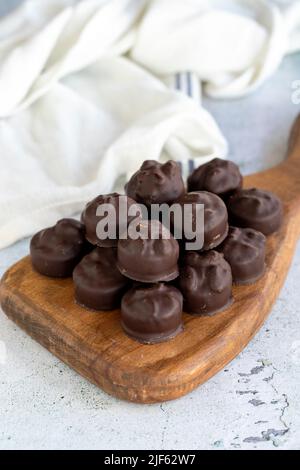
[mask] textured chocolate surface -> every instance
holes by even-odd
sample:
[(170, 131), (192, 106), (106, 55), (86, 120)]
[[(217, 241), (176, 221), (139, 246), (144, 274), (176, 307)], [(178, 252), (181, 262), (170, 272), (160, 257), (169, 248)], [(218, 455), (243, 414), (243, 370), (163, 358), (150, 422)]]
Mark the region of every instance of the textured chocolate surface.
[(121, 309), (121, 316), (122, 326), (125, 332), (131, 337), (140, 342), (149, 344), (161, 342), (171, 339), (183, 330), (182, 313), (183, 300), (182, 295), (178, 289), (172, 286), (164, 284), (155, 284), (153, 285), (144, 285), (134, 287), (125, 294), (122, 300)]
[(226, 206), (222, 199), (215, 194), (204, 191), (197, 192), (187, 193), (178, 201), (183, 206), (186, 204), (193, 204), (193, 219), (192, 230), (195, 231), (196, 227), (194, 220), (197, 212), (196, 209), (198, 203), (204, 205), (204, 243), (203, 250), (209, 250), (219, 246), (226, 237), (228, 233), (228, 215)]
[(265, 268), (265, 258), (266, 238), (262, 233), (250, 228), (242, 228), (230, 227), (228, 236), (219, 249), (223, 254), (230, 265), (232, 270), (233, 281), (238, 284), (249, 284), (254, 282), (264, 274)]
[(241, 174), (237, 165), (230, 161), (217, 158), (195, 169), (188, 179), (188, 192), (199, 191), (206, 191), (214, 193), (222, 197), (227, 197), (232, 192), (242, 187), (243, 179)]
[(33, 236), (30, 245), (30, 251), (32, 263), (35, 270), (44, 275), (51, 277), (68, 277), (72, 275), (73, 270), (84, 255), (88, 249), (88, 244), (86, 243), (84, 226), (79, 222), (73, 219), (61, 219), (55, 226), (42, 230)]
[(111, 310), (120, 306), (122, 296), (130, 284), (128, 279), (123, 276), (116, 267), (116, 248), (104, 248), (96, 247), (89, 255), (85, 256), (75, 269), (73, 273), (73, 278), (75, 290), (75, 298), (78, 303), (83, 306), (95, 310)]
[(126, 194), (136, 201), (147, 205), (164, 203), (171, 204), (185, 193), (185, 188), (181, 173), (180, 167), (178, 163), (171, 160), (163, 164), (156, 161), (146, 160), (141, 167), (131, 178), (125, 187)]
[[(130, 238), (118, 241), (118, 266), (123, 275), (137, 281), (148, 283), (163, 281), (170, 281), (176, 278), (179, 274), (178, 269), (179, 247), (178, 243), (172, 236), (168, 230), (158, 221), (142, 221), (139, 226), (147, 232), (149, 238), (145, 239), (139, 238), (135, 240)], [(151, 236), (151, 229), (157, 229), (158, 239), (153, 239), (153, 232)]]
[(231, 224), (235, 226), (252, 228), (261, 232), (265, 235), (269, 235), (278, 230), (282, 222), (283, 212), (282, 204), (279, 198), (274, 194), (270, 192), (254, 188), (239, 190), (228, 199), (228, 208)]
[[(108, 247), (116, 246), (118, 241), (119, 233), (121, 233), (126, 229), (128, 224), (134, 217), (128, 218), (124, 218), (125, 223), (119, 227), (119, 210), (120, 206), (119, 201), (120, 196), (117, 192), (105, 195), (100, 195), (95, 198), (87, 204), (81, 216), (81, 222), (85, 225), (86, 231), (86, 237), (89, 242), (93, 245)], [(116, 239), (111, 239), (107, 238), (102, 240), (98, 238), (96, 231), (97, 225), (106, 215), (102, 216), (97, 216), (96, 213), (98, 207), (103, 204), (111, 204), (115, 208), (116, 218), (117, 216), (116, 225)], [(127, 200), (127, 208), (135, 204), (135, 201), (130, 198), (124, 196)]]
[(230, 266), (221, 253), (212, 250), (206, 253), (189, 252), (185, 256), (183, 262), (183, 266), (180, 271), (180, 275), (178, 284), (184, 298), (184, 310), (188, 313), (200, 315), (212, 315), (224, 309), (232, 303), (232, 276)]

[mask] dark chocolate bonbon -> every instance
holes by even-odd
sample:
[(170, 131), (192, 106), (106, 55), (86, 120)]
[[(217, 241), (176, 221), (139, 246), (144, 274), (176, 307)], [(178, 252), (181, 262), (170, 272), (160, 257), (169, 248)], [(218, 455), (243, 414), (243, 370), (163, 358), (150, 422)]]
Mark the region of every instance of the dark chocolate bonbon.
[(262, 233), (250, 228), (244, 228), (230, 227), (228, 236), (219, 248), (219, 251), (223, 253), (224, 257), (230, 265), (232, 270), (233, 281), (237, 284), (250, 284), (256, 281), (264, 274), (265, 268), (266, 237)]
[(182, 295), (178, 289), (173, 286), (161, 283), (152, 285), (143, 285), (134, 287), (123, 296), (121, 307), (121, 320), (124, 331), (131, 337), (142, 343), (151, 344), (157, 343), (171, 339), (183, 330), (182, 312), (183, 300)]
[[(118, 245), (118, 266), (122, 274), (136, 281), (148, 283), (163, 281), (170, 281), (176, 278), (179, 272), (178, 269), (179, 247), (177, 240), (175, 240), (167, 229), (158, 221), (155, 220), (151, 221), (145, 220), (140, 222), (139, 227), (141, 231), (143, 230), (147, 238), (127, 239), (119, 240)], [(153, 239), (153, 232), (157, 230), (157, 238)]]
[[(86, 228), (86, 239), (93, 245), (103, 247), (109, 247), (116, 246), (120, 233), (126, 230), (128, 223), (134, 218), (126, 216), (130, 207), (137, 203), (129, 197), (115, 193), (110, 193), (112, 194), (99, 195), (87, 204), (81, 216), (81, 220)], [(114, 224), (115, 228), (115, 235), (111, 238), (106, 238), (102, 239), (97, 236), (97, 226), (100, 221), (107, 218), (107, 214), (103, 215), (97, 215), (97, 209), (102, 205), (104, 208), (104, 204), (111, 204), (114, 209), (116, 218)], [(119, 223), (120, 197), (122, 197), (123, 210), (122, 214), (123, 216), (121, 226)], [(114, 222), (112, 219), (111, 222)]]
[(152, 204), (160, 204), (164, 203), (171, 204), (174, 202), (185, 193), (185, 188), (181, 173), (180, 165), (176, 162), (171, 160), (163, 164), (156, 161), (146, 160), (141, 167), (131, 178), (125, 187), (126, 194), (137, 202), (142, 203), (149, 207)]
[(221, 253), (213, 250), (205, 253), (192, 252), (186, 253), (180, 273), (178, 284), (184, 298), (184, 310), (188, 313), (199, 315), (212, 315), (224, 309), (232, 303), (232, 276), (230, 266)]
[(228, 208), (231, 224), (240, 227), (249, 227), (261, 232), (267, 236), (278, 230), (281, 226), (283, 214), (282, 202), (280, 200), (274, 193), (254, 188), (249, 189), (242, 189), (237, 191), (228, 199)]
[[(204, 229), (204, 241), (203, 250), (209, 250), (214, 248), (221, 244), (228, 234), (228, 213), (225, 204), (221, 198), (214, 194), (204, 191), (199, 191), (195, 192), (187, 193), (178, 201), (184, 210), (184, 205), (191, 205), (193, 217), (192, 220), (192, 231), (186, 239), (191, 240), (191, 236), (196, 230), (195, 218), (197, 214), (197, 206), (201, 204), (204, 206), (204, 227), (201, 227), (202, 231)], [(187, 236), (187, 230), (185, 230), (185, 235)]]
[(31, 260), (34, 268), (41, 274), (51, 277), (58, 277), (62, 278), (71, 276), (74, 268), (85, 254), (88, 248), (85, 238), (85, 230), (83, 225), (79, 222), (73, 219), (62, 219), (57, 222), (55, 226), (47, 228), (35, 234), (31, 240), (30, 247)]
[(243, 183), (243, 179), (238, 167), (234, 162), (217, 158), (215, 158), (209, 162), (200, 166), (192, 172), (188, 179), (188, 192), (199, 191), (206, 191), (214, 193), (224, 198), (231, 194), (234, 191), (241, 188)]
[(89, 255), (85, 256), (75, 269), (73, 273), (73, 278), (75, 290), (75, 300), (81, 305), (90, 309), (97, 310), (111, 310), (120, 306), (122, 296), (130, 284), (129, 280), (120, 273), (116, 265), (116, 248), (104, 248), (96, 247)]

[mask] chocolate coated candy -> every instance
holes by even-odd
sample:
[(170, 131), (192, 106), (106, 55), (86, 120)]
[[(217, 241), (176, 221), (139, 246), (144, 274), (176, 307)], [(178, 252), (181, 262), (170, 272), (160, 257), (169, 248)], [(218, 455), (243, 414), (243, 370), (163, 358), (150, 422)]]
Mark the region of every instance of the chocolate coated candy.
[[(144, 239), (140, 238), (136, 239), (129, 239), (119, 240), (118, 245), (118, 266), (122, 274), (136, 281), (148, 283), (163, 281), (170, 281), (176, 278), (179, 274), (178, 269), (179, 247), (178, 243), (172, 236), (168, 230), (159, 222), (155, 220), (151, 221), (146, 220), (139, 224), (140, 230), (144, 231), (148, 238)], [(158, 239), (153, 239), (153, 232), (150, 230), (156, 230), (158, 235)]]
[(214, 251), (210, 251), (206, 253), (190, 252), (185, 255), (182, 268), (180, 271), (179, 286), (184, 298), (184, 310), (188, 313), (200, 315), (212, 315), (224, 309), (232, 303), (232, 276), (230, 266), (221, 253)]
[[(87, 204), (81, 216), (81, 220), (86, 228), (86, 239), (93, 245), (108, 247), (117, 246), (117, 242), (120, 234), (126, 229), (128, 224), (133, 218), (127, 217), (128, 210), (132, 205), (137, 204), (132, 199), (122, 195), (124, 207), (122, 207), (123, 224), (119, 225), (120, 196), (117, 192), (105, 195), (99, 195)], [(111, 238), (100, 239), (97, 235), (97, 225), (103, 218), (107, 219), (107, 213), (104, 215), (97, 215), (97, 211), (98, 207), (105, 204), (111, 204), (114, 208), (116, 217), (115, 224), (115, 237)]]
[(61, 219), (55, 226), (42, 230), (33, 236), (30, 245), (30, 251), (32, 263), (35, 270), (44, 275), (51, 277), (58, 277), (62, 278), (71, 276), (74, 268), (81, 259), (87, 249), (84, 226), (78, 221), (71, 219)]
[(120, 306), (122, 296), (128, 287), (129, 283), (128, 279), (123, 276), (119, 271), (116, 265), (116, 248), (103, 248), (97, 247), (89, 255), (85, 256), (75, 269), (73, 273), (73, 278), (75, 289), (75, 298), (78, 303), (83, 306), (95, 310), (111, 310)]
[(153, 344), (171, 339), (183, 330), (182, 313), (182, 306), (183, 302), (182, 295), (179, 290), (172, 286), (164, 284), (157, 284), (153, 285), (143, 285), (134, 287), (125, 294), (122, 300), (121, 311), (122, 326), (125, 332), (131, 337), (142, 343)]
[(271, 192), (254, 188), (248, 189), (239, 190), (228, 199), (228, 208), (231, 224), (240, 227), (249, 227), (261, 232), (265, 235), (269, 235), (278, 230), (282, 222), (283, 213), (282, 204), (279, 198)]
[(230, 161), (217, 158), (195, 169), (188, 179), (188, 192), (199, 191), (206, 191), (214, 193), (222, 197), (226, 197), (234, 191), (242, 187), (243, 179), (241, 174), (237, 165)]
[[(222, 199), (215, 194), (204, 191), (199, 191), (197, 192), (187, 193), (178, 201), (183, 208), (186, 205), (192, 205), (192, 211), (193, 217), (192, 230), (194, 233), (196, 229), (195, 218), (197, 213), (196, 208), (198, 204), (204, 205), (204, 243), (203, 250), (209, 250), (219, 246), (226, 237), (228, 233), (228, 216), (227, 209)], [(192, 240), (189, 236), (186, 240)], [(187, 229), (185, 233), (187, 236)], [(191, 231), (190, 236), (193, 235)]]
[(250, 228), (242, 228), (230, 227), (228, 236), (219, 249), (224, 254), (224, 258), (228, 261), (232, 269), (233, 281), (238, 284), (249, 284), (254, 282), (262, 276), (265, 270), (265, 256), (266, 238), (262, 233)]
[(148, 206), (152, 204), (159, 204), (164, 203), (171, 204), (185, 193), (185, 189), (179, 164), (171, 160), (163, 164), (156, 161), (146, 160), (141, 167), (130, 179), (125, 188), (127, 195), (133, 199)]

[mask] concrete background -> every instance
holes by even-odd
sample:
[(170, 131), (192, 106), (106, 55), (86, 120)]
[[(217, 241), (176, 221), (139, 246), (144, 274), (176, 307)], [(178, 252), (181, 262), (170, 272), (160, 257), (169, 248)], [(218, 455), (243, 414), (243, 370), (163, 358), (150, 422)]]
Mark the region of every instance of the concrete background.
[[(0, 312), (0, 449), (188, 449), (299, 449), (300, 441), (300, 246), (298, 246), (287, 281), (268, 320), (257, 336), (239, 356), (215, 377), (189, 395), (178, 400), (156, 405), (134, 405), (114, 399), (83, 379), (23, 333)], [(231, 102), (205, 100), (205, 105), (215, 116), (231, 145), (231, 158), (240, 164), (244, 174), (268, 167), (283, 159), (289, 130), (294, 118), (300, 111), (300, 105), (291, 104), (292, 82), (300, 78), (300, 54), (285, 59), (278, 73), (251, 97)], [(28, 253), (28, 239), (0, 252), (0, 275), (14, 262)], [(13, 6), (19, 1), (0, 1), (0, 14)]]

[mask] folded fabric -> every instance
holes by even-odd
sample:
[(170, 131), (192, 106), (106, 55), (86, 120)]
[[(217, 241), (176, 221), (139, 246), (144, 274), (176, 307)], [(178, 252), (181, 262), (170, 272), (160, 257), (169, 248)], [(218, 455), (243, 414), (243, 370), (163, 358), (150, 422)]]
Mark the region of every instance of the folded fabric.
[(172, 0), (172, 9), (169, 0), (153, 0), (142, 19), (134, 45), (131, 51), (132, 58), (159, 75), (171, 74), (183, 70), (190, 70), (196, 72), (200, 80), (205, 82), (204, 90), (208, 95), (219, 98), (230, 98), (243, 96), (253, 91), (275, 72), (286, 53), (300, 50), (300, 6), (298, 0), (282, 11), (270, 1), (260, 0), (188, 0), (183, 2), (179, 0)]
[(226, 157), (227, 143), (214, 120), (201, 105), (200, 81), (204, 82), (205, 91), (215, 97), (241, 96), (253, 90), (274, 72), (285, 54), (300, 48), (300, 10), (297, 4), (283, 11), (266, 1), (226, 0), (86, 0), (79, 3), (75, 0), (27, 0), (22, 7), (2, 21), (0, 27), (0, 190), (0, 248), (55, 222), (59, 218), (80, 211), (87, 200), (102, 192), (110, 192), (123, 175), (129, 176), (146, 159), (164, 160), (171, 158), (187, 164), (199, 164), (216, 156)]
[(144, 159), (163, 159), (188, 160), (195, 157), (204, 161), (218, 155), (225, 156), (227, 149), (226, 143), (213, 119), (203, 108), (183, 94), (169, 89), (160, 81), (124, 57), (110, 57), (102, 60), (53, 86), (49, 92), (27, 109), (8, 119), (2, 120), (0, 127), (1, 154), (0, 193), (0, 246), (6, 246), (18, 239), (53, 223), (59, 218), (81, 210), (85, 202), (100, 193), (109, 192), (120, 175), (133, 173)]

